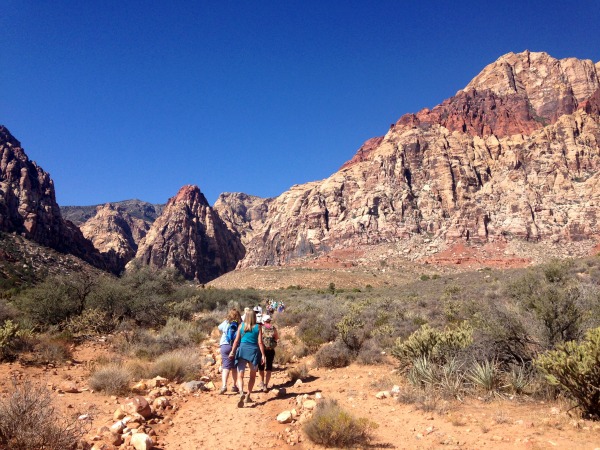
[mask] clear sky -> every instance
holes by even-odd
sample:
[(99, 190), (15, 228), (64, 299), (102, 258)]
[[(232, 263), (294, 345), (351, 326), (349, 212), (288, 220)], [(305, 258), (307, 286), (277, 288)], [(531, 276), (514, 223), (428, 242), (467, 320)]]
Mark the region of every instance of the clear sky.
[(162, 204), (185, 184), (197, 184), (212, 204), (221, 192), (243, 192), (264, 197), (277, 196), (295, 184), (326, 178), (350, 158), (367, 138), (382, 135), (401, 115), (436, 105), (466, 85), (485, 66), (507, 52), (545, 51), (553, 56), (600, 60), (600, 1), (433, 1), (373, 0), (369, 1), (285, 0), (143, 1), (121, 0), (0, 0), (0, 120), (22, 144), (29, 157), (52, 175), (60, 205), (88, 205), (135, 198)]

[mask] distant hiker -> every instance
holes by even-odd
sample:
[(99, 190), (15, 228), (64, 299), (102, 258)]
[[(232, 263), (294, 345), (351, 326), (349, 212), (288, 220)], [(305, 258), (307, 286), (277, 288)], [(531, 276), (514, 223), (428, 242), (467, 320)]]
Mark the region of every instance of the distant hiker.
[[(263, 315), (262, 339), (266, 362), (259, 364), (259, 372), (261, 380), (261, 387), (263, 392), (268, 392), (268, 387), (271, 376), (275, 354), (275, 348), (279, 340), (278, 330), (271, 322), (272, 319), (270, 315)], [(266, 377), (265, 374), (265, 368), (266, 370)]]
[(244, 313), (241, 317), (242, 321), (244, 321), (247, 313), (252, 310), (250, 309), (252, 308), (246, 307), (244, 309)]
[[(238, 372), (237, 385), (241, 396), (236, 406), (243, 407), (244, 403), (248, 403), (252, 402), (250, 395), (254, 386), (257, 368), (260, 363), (265, 363), (265, 353), (262, 338), (262, 327), (257, 323), (255, 312), (251, 310), (245, 314), (245, 318), (243, 323), (239, 329), (236, 338), (229, 356), (231, 359), (235, 358), (235, 362)], [(247, 364), (250, 364), (250, 371), (247, 394), (244, 394), (243, 384), (244, 372)]]
[(258, 324), (262, 324), (262, 308), (260, 305), (256, 305), (253, 309), (256, 315), (256, 320)]
[(236, 368), (233, 360), (229, 358), (233, 344), (237, 335), (237, 332), (242, 322), (239, 311), (234, 308), (229, 311), (226, 318), (218, 327), (218, 328), (222, 333), (220, 341), (220, 349), (222, 364), (222, 387), (219, 394), (224, 394), (227, 390), (227, 379), (230, 372), (231, 372), (233, 383), (232, 392), (237, 393), (239, 392), (237, 385), (236, 387), (237, 377), (237, 368)]

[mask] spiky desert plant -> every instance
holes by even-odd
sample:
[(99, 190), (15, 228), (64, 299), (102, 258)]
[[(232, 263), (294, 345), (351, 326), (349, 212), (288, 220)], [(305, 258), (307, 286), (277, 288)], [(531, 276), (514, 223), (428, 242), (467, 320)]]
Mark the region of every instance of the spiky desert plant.
[(489, 394), (497, 392), (501, 384), (501, 376), (497, 362), (486, 360), (481, 363), (476, 361), (467, 376), (475, 385)]
[(600, 419), (600, 327), (587, 331), (585, 338), (580, 342), (570, 341), (560, 345), (554, 350), (548, 351), (540, 355), (535, 361), (536, 366), (544, 373), (549, 384), (562, 386), (575, 400), (583, 410), (585, 415), (591, 418)]

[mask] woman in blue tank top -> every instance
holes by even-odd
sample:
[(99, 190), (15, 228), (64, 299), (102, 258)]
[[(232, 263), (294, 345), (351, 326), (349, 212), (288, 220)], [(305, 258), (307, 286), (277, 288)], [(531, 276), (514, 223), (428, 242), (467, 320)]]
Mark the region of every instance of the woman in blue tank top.
[[(237, 381), (240, 394), (240, 398), (238, 402), (238, 407), (243, 407), (244, 403), (248, 403), (252, 402), (250, 395), (254, 386), (258, 364), (265, 364), (265, 352), (262, 340), (262, 329), (256, 320), (256, 312), (250, 311), (245, 314), (244, 322), (239, 328), (229, 358), (235, 358), (238, 374)], [(250, 371), (247, 394), (244, 393), (243, 386), (244, 372), (248, 362), (250, 365)]]

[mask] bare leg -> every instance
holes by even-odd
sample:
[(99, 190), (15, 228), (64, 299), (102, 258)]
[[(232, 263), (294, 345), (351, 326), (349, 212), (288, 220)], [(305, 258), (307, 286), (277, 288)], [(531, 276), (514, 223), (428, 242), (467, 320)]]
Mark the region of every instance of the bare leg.
[(270, 379), (271, 377), (272, 371), (266, 371), (265, 383), (264, 384), (265, 388), (268, 388)]
[[(259, 374), (262, 386), (266, 386), (265, 381), (265, 374), (264, 370), (259, 370)], [(267, 382), (268, 384), (268, 380), (267, 378)]]
[(244, 392), (243, 387), (244, 371), (239, 371), (238, 369), (237, 384), (240, 394)]
[(222, 369), (222, 390), (226, 389), (227, 385), (227, 380), (230, 370), (231, 369)]
[(254, 386), (256, 377), (256, 370), (251, 364), (250, 366), (250, 372), (248, 384), (248, 394), (246, 398), (246, 402), (250, 402), (250, 395)]
[(238, 374), (237, 369), (233, 368), (235, 369), (231, 369), (231, 373), (233, 381), (233, 385), (236, 386), (237, 384), (237, 377), (238, 379), (237, 372)]

